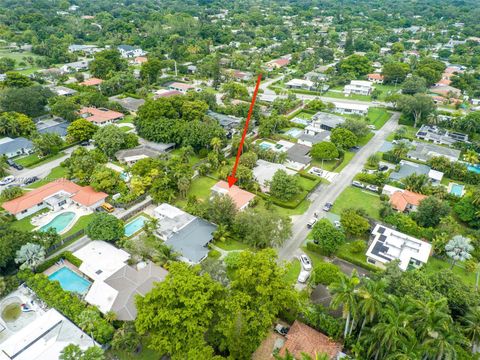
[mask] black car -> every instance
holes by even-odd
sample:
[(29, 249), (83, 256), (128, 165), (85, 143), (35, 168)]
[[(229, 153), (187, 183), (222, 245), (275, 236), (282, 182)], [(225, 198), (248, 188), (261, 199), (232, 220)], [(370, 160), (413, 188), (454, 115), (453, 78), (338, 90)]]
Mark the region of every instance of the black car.
[(80, 145), (83, 146), (87, 146), (91, 143), (87, 140), (80, 142)]
[(330, 211), (333, 206), (333, 204), (328, 202), (324, 205), (323, 210), (327, 212)]
[(9, 159), (6, 160), (6, 161), (8, 165), (13, 167), (15, 163), (13, 160)]
[(380, 165), (378, 168), (379, 171), (384, 172), (382, 171), (386, 171), (390, 168), (386, 165)]
[(35, 182), (36, 181), (40, 179), (36, 176), (32, 176), (34, 177), (27, 178), (24, 182), (25, 185), (28, 185)]
[(20, 170), (22, 170), (24, 167), (22, 165), (15, 163), (12, 165), (15, 169)]

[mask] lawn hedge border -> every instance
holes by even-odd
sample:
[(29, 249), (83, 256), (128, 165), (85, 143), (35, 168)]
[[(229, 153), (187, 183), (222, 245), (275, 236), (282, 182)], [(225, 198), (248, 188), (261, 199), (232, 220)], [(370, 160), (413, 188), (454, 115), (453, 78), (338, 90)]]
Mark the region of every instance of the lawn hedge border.
[(35, 272), (37, 273), (41, 273), (43, 272), (52, 266), (57, 262), (62, 259), (68, 260), (72, 264), (77, 267), (80, 267), (83, 261), (73, 255), (71, 251), (65, 251), (61, 253), (45, 261), (36, 268)]

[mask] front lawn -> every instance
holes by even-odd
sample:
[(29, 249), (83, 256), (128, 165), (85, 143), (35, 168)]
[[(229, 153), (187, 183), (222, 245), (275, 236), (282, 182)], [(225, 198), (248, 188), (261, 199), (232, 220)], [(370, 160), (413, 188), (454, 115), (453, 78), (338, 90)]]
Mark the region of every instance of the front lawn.
[(67, 174), (67, 170), (61, 166), (59, 166), (52, 169), (49, 175), (46, 176), (46, 177), (27, 186), (27, 188), (37, 188), (46, 184), (53, 181), (57, 180), (61, 178), (65, 178)]
[(332, 172), (339, 172), (345, 168), (354, 156), (356, 154), (353, 152), (348, 151), (344, 153), (344, 155), (342, 161), (340, 162), (336, 160), (326, 160), (322, 162), (321, 160), (313, 160), (311, 163), (312, 166), (324, 169), (324, 170)]
[(369, 108), (367, 117), (369, 122), (373, 125), (374, 125), (377, 130), (381, 128), (388, 121), (391, 116), (391, 115), (386, 109), (382, 108)]
[(350, 99), (362, 101), (371, 101), (371, 97), (369, 96), (354, 94), (348, 95), (350, 96), (345, 96), (343, 92), (338, 92), (330, 90), (323, 94), (318, 94), (325, 97), (328, 97), (342, 99)]
[(289, 283), (294, 284), (296, 283), (301, 270), (301, 265), (299, 259), (295, 259), (291, 262), (286, 264), (287, 269), (287, 273), (285, 274), (285, 278)]
[(343, 210), (349, 208), (360, 208), (364, 209), (369, 216), (375, 219), (380, 220), (379, 210), (381, 205), (381, 203), (379, 195), (369, 191), (354, 187), (350, 186), (344, 190), (336, 200), (333, 207), (331, 211), (336, 214), (340, 215)]
[(397, 92), (400, 88), (397, 84), (397, 86), (391, 85), (375, 84), (374, 86), (376, 90), (380, 91), (380, 95), (378, 96), (378, 100), (383, 101), (389, 96)]
[(249, 249), (249, 246), (239, 241), (232, 238), (227, 238), (224, 242), (220, 241), (216, 241), (215, 240), (214, 245), (226, 251), (242, 250), (246, 250)]
[(15, 161), (16, 163), (21, 165), (26, 168), (33, 168), (49, 162), (62, 157), (66, 154), (63, 152), (56, 153), (57, 154), (40, 158), (37, 153), (31, 154), (20, 158), (16, 158)]

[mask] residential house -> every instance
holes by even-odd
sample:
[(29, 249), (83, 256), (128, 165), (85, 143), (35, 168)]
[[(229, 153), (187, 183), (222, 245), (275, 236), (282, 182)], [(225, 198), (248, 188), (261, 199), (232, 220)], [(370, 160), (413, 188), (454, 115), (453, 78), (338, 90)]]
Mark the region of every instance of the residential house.
[(372, 264), (380, 268), (384, 269), (386, 264), (394, 260), (400, 260), (399, 268), (404, 271), (411, 268), (418, 268), (427, 263), (432, 251), (432, 245), (428, 243), (387, 227), (380, 224), (377, 224), (371, 233), (370, 245), (366, 253), (368, 263)]
[(88, 79), (87, 79), (82, 82), (79, 83), (79, 85), (84, 86), (92, 86), (97, 87), (103, 83), (103, 80), (98, 78), (92, 77)]
[(408, 161), (402, 159), (399, 164), (399, 170), (391, 173), (389, 179), (395, 181), (401, 181), (405, 178), (413, 174), (420, 175), (425, 175), (429, 178), (430, 182), (434, 185), (440, 184), (444, 174), (441, 172), (431, 169), (429, 166)]
[(85, 107), (80, 110), (80, 116), (85, 119), (99, 126), (104, 126), (115, 122), (124, 118), (124, 114), (104, 108)]
[(407, 212), (416, 211), (417, 207), (419, 206), (421, 201), (428, 197), (427, 196), (407, 190), (400, 190), (393, 193), (390, 198), (390, 203), (392, 208), (400, 212)]
[(233, 116), (229, 115), (222, 114), (208, 110), (206, 114), (219, 122), (220, 125), (227, 131), (231, 131), (237, 127), (238, 127), (241, 122), (241, 119)]
[(140, 99), (129, 97), (123, 97), (116, 95), (118, 96), (113, 96), (108, 99), (111, 101), (120, 104), (123, 108), (133, 113), (137, 112), (140, 106), (144, 105), (145, 101), (145, 100), (140, 98)]
[(34, 152), (34, 148), (33, 143), (29, 140), (23, 137), (13, 138), (5, 137), (0, 139), (0, 154), (7, 157), (7, 158), (11, 158), (17, 156), (30, 154)]
[(255, 195), (238, 187), (239, 186), (233, 185), (231, 188), (228, 183), (222, 180), (218, 182), (211, 188), (211, 192), (212, 196), (223, 196), (228, 195), (232, 199), (236, 206), (237, 210), (241, 211), (247, 208), (252, 200), (254, 199)]
[(154, 287), (155, 283), (162, 282), (168, 274), (167, 270), (149, 261), (141, 262), (134, 266), (127, 265), (131, 255), (127, 252), (118, 248), (104, 241), (92, 241), (72, 254), (83, 262), (78, 269), (93, 281), (85, 297), (86, 302), (97, 307), (104, 314), (111, 311), (115, 313), (118, 321), (131, 321), (135, 320), (137, 313), (135, 302), (136, 296), (144, 296)]
[(432, 93), (437, 94), (446, 98), (452, 98), (456, 99), (460, 98), (461, 94), (461, 90), (448, 85), (441, 85), (439, 86), (435, 86), (430, 88), (429, 91)]
[(146, 52), (141, 49), (140, 47), (136, 47), (128, 45), (120, 45), (116, 48), (120, 53), (122, 58), (131, 58), (140, 57), (146, 55)]
[(102, 49), (95, 45), (85, 45), (77, 44), (73, 44), (68, 47), (68, 51), (72, 53), (78, 52), (82, 52), (86, 54), (87, 55), (92, 55), (97, 52), (102, 51)]
[(468, 135), (462, 133), (454, 132), (450, 131), (434, 125), (422, 125), (420, 129), (417, 131), (416, 136), (419, 139), (432, 142), (436, 144), (439, 144), (451, 146), (456, 142), (468, 142)]
[(311, 157), (309, 155), (311, 148), (312, 147), (304, 144), (297, 143), (287, 150), (287, 159), (286, 166), (289, 168), (296, 169), (294, 170), (299, 171), (305, 168), (309, 165), (311, 161)]
[(256, 165), (253, 170), (253, 175), (256, 180), (260, 185), (262, 192), (269, 192), (269, 183), (272, 179), (275, 174), (278, 170), (284, 170), (287, 174), (292, 175), (296, 173), (295, 171), (288, 169), (285, 165), (277, 163), (273, 163), (260, 159), (258, 159)]
[(187, 91), (196, 89), (195, 88), (195, 87), (189, 84), (177, 82), (172, 82), (166, 87), (170, 90), (178, 91), (179, 92), (183, 94), (187, 93)]
[(313, 88), (314, 84), (314, 82), (309, 80), (297, 79), (293, 79), (284, 84), (286, 87), (292, 89), (299, 89), (310, 90)]
[(53, 133), (58, 135), (63, 138), (65, 138), (67, 134), (67, 130), (69, 123), (60, 118), (54, 119), (44, 119), (35, 123), (38, 133), (42, 134), (45, 133)]
[(351, 114), (365, 116), (368, 114), (369, 105), (367, 104), (350, 103), (346, 102), (333, 102), (334, 107), (334, 111), (341, 114)]
[(312, 121), (310, 125), (305, 128), (306, 131), (315, 131), (311, 128), (321, 129), (330, 131), (344, 123), (346, 119), (344, 117), (329, 113), (323, 112), (318, 112), (312, 116)]
[(286, 336), (286, 340), (278, 353), (282, 356), (286, 356), (287, 352), (297, 359), (301, 359), (304, 354), (308, 355), (313, 359), (320, 354), (325, 354), (328, 359), (336, 360), (341, 358), (345, 354), (341, 353), (342, 345), (332, 340), (327, 336), (299, 321), (295, 319)]
[(148, 62), (148, 58), (144, 56), (138, 56), (134, 58), (132, 62), (135, 65), (141, 65), (147, 62)]
[(82, 61), (78, 61), (65, 64), (60, 67), (61, 74), (65, 74), (77, 72), (88, 70), (89, 64), (92, 60), (80, 60)]
[[(297, 142), (298, 144), (306, 146), (311, 148), (314, 145), (320, 142), (324, 141), (328, 141), (331, 133), (330, 131), (325, 130), (311, 127), (307, 130), (308, 129), (303, 130), (306, 131), (298, 137)], [(313, 131), (317, 129), (317, 132)], [(308, 133), (305, 132), (308, 131)]]
[(289, 65), (290, 61), (290, 59), (288, 58), (282, 58), (278, 59), (272, 60), (266, 63), (266, 65), (267, 69), (272, 70), (281, 68)]
[(368, 74), (367, 77), (368, 81), (372, 82), (376, 84), (383, 84), (384, 82), (384, 77), (382, 74), (378, 73), (370, 73), (372, 74)]
[(167, 245), (172, 247), (174, 251), (180, 254), (181, 260), (191, 264), (197, 264), (204, 260), (208, 255), (209, 250), (208, 245), (213, 239), (213, 234), (216, 230), (217, 226), (197, 217), (187, 213), (180, 209), (168, 204), (164, 203), (154, 209), (154, 216), (159, 220), (159, 224), (156, 233)]
[(46, 208), (56, 211), (65, 206), (71, 204), (75, 204), (93, 211), (100, 207), (108, 196), (105, 192), (96, 192), (91, 186), (81, 186), (65, 179), (60, 179), (46, 184), (36, 189), (32, 190), (17, 198), (3, 203), (2, 206), (8, 213), (14, 216), (19, 220)]
[(252, 79), (253, 75), (251, 72), (242, 71), (233, 69), (229, 69), (228, 71), (227, 69), (227, 74), (236, 80), (241, 81), (248, 81)]
[(157, 158), (161, 154), (167, 152), (171, 150), (175, 147), (175, 143), (156, 143), (155, 147), (148, 145), (140, 145), (134, 148), (121, 150), (116, 153), (115, 156), (117, 160), (130, 166), (137, 162), (139, 160), (146, 158)]
[(71, 96), (77, 93), (77, 91), (73, 89), (63, 86), (50, 85), (46, 87), (48, 88), (54, 93), (58, 96)]
[(368, 81), (358, 80), (352, 80), (349, 85), (345, 85), (343, 93), (344, 92), (345, 96), (348, 96), (352, 94), (363, 95), (367, 96), (370, 95), (373, 90), (372, 83)]
[(459, 158), (462, 151), (455, 149), (433, 144), (428, 143), (414, 142), (415, 148), (410, 150), (407, 154), (408, 158), (419, 161), (426, 162), (434, 157), (444, 157), (452, 161), (457, 161)]
[(310, 72), (309, 72), (304, 75), (305, 79), (314, 82), (323, 82), (328, 81), (328, 75), (318, 72), (312, 71)]
[(155, 100), (159, 98), (174, 96), (180, 95), (184, 95), (186, 93), (175, 90), (159, 89), (154, 92), (154, 96), (153, 97)]

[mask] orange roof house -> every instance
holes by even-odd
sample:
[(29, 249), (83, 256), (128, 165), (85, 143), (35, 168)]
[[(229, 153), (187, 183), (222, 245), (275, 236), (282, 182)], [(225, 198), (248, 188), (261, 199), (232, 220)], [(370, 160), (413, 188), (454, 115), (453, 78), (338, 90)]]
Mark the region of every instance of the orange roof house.
[(85, 107), (80, 110), (79, 114), (81, 117), (100, 126), (112, 123), (123, 118), (124, 114), (104, 108)]
[(390, 198), (390, 202), (393, 208), (398, 211), (402, 212), (407, 211), (413, 211), (419, 206), (420, 202), (426, 198), (427, 196), (417, 193), (406, 190), (402, 191), (396, 191)]
[(280, 350), (280, 355), (285, 356), (287, 351), (297, 359), (301, 358), (303, 353), (307, 354), (314, 358), (318, 355), (325, 354), (331, 359), (336, 359), (338, 354), (342, 349), (342, 345), (331, 340), (327, 336), (308, 326), (296, 320), (290, 328), (286, 336), (286, 340), (283, 346)]
[(104, 82), (103, 81), (103, 80), (98, 78), (92, 77), (80, 83), (79, 84), (79, 85), (86, 86), (97, 86)]
[(148, 61), (147, 57), (141, 56), (137, 56), (139, 57), (135, 57), (133, 61), (136, 64), (142, 64), (147, 62)]
[(227, 194), (231, 197), (235, 204), (238, 210), (244, 210), (255, 196), (255, 195), (238, 187), (234, 185), (230, 188), (227, 182), (223, 181), (219, 181), (211, 188), (212, 194), (217, 195), (227, 195)]
[(370, 73), (372, 74), (368, 74), (367, 77), (368, 81), (370, 81), (376, 83), (383, 83), (384, 81), (384, 76), (378, 73)]
[(267, 62), (266, 65), (269, 69), (280, 68), (286, 66), (290, 63), (290, 59), (286, 58), (279, 58), (281, 59), (277, 59)]
[(54, 208), (62, 206), (62, 202), (70, 200), (79, 205), (92, 209), (92, 210), (101, 205), (109, 195), (103, 192), (98, 192), (89, 186), (83, 187), (68, 180), (64, 179), (59, 180), (48, 183), (17, 198), (3, 203), (2, 207), (8, 212), (13, 215), (18, 219), (28, 216), (44, 208)]

